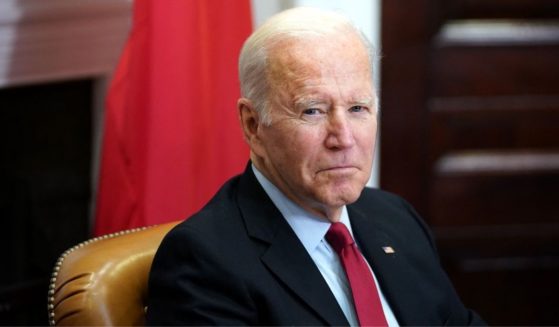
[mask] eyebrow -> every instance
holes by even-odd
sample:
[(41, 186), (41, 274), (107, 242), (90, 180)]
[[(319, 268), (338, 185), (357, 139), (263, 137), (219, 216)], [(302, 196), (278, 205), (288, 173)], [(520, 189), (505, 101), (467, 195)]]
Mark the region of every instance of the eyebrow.
[(297, 108), (307, 108), (314, 107), (314, 106), (326, 103), (327, 101), (324, 100), (319, 98), (311, 97), (304, 97), (294, 101), (294, 106)]
[(349, 101), (349, 103), (353, 104), (354, 105), (359, 105), (370, 106), (374, 104), (374, 102), (373, 98), (366, 97), (368, 98), (363, 98), (356, 100)]
[[(294, 106), (298, 108), (310, 108), (319, 105), (327, 103), (328, 101), (319, 98), (309, 97), (304, 97), (294, 101)], [(370, 106), (374, 104), (373, 98), (367, 97), (356, 99), (351, 99), (348, 103), (352, 105)]]

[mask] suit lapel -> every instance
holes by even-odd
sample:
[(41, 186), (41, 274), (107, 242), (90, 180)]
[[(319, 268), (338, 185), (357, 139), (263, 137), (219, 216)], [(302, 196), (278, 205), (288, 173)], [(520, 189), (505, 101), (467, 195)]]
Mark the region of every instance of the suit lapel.
[[(409, 289), (406, 289), (406, 285), (410, 278), (409, 273), (409, 269), (406, 265), (403, 258), (403, 249), (399, 243), (374, 222), (386, 219), (390, 219), (390, 217), (382, 217), (383, 213), (377, 211), (371, 215), (367, 216), (355, 207), (349, 206), (348, 211), (352, 225), (355, 237), (365, 257), (371, 266), (380, 285), (381, 289), (387, 300), (398, 321), (402, 325), (410, 324), (410, 312), (413, 312), (417, 307), (417, 303), (413, 302), (417, 297), (410, 293)], [(387, 253), (382, 248), (387, 246), (392, 247), (395, 253), (391, 254)]]
[(349, 325), (336, 300), (315, 264), (295, 234), (259, 184), (249, 166), (241, 178), (238, 195), (238, 203), (249, 235), (268, 244), (268, 248), (263, 254), (261, 259), (271, 272), (329, 325)]
[(280, 231), (276, 238), (262, 258), (263, 261), (274, 274), (285, 283), (289, 289), (296, 294), (314, 310), (329, 325), (347, 325), (348, 323), (331, 291), (314, 263), (298, 240), (293, 232)]

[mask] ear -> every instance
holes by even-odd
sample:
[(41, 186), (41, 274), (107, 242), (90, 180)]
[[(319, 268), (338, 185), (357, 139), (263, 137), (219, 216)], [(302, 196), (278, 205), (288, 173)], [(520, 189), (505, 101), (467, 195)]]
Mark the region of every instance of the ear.
[(259, 137), (258, 132), (260, 121), (258, 112), (255, 109), (252, 101), (246, 98), (240, 98), (237, 103), (237, 105), (240, 123), (243, 131), (244, 137), (246, 141), (252, 149), (258, 143)]

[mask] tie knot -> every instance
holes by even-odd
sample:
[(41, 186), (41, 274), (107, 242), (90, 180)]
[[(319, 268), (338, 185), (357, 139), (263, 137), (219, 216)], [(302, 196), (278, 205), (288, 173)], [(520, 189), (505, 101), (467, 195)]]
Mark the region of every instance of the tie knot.
[(326, 238), (329, 243), (333, 248), (339, 254), (343, 248), (354, 243), (354, 241), (349, 231), (346, 226), (342, 223), (333, 223), (326, 234)]

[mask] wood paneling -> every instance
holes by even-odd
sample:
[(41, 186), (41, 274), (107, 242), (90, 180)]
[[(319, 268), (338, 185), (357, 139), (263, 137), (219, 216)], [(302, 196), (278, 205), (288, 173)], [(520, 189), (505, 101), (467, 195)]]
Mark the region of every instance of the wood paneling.
[(381, 107), (381, 187), (404, 196), (417, 208), (434, 230), (443, 263), (465, 303), (480, 313), (490, 324), (525, 325), (559, 324), (559, 282), (559, 180), (559, 1), (495, 0), (414, 1), (417, 7), (410, 8), (399, 1), (383, 0)]

